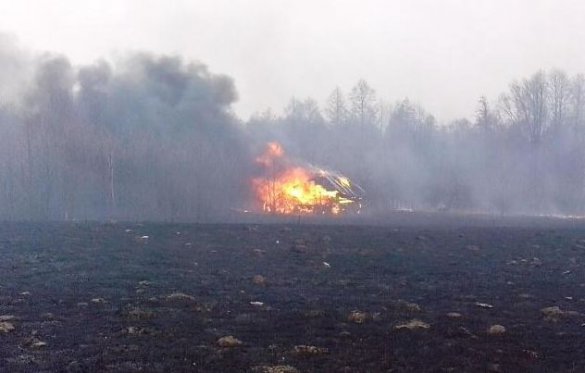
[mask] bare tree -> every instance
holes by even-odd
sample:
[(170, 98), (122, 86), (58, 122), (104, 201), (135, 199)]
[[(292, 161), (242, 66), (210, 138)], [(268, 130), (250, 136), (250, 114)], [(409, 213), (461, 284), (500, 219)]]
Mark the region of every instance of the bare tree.
[(556, 129), (557, 129), (565, 124), (570, 96), (570, 82), (565, 72), (560, 70), (554, 70), (549, 73), (548, 79), (550, 90), (550, 100), (551, 122), (551, 126)]
[(548, 85), (545, 73), (542, 70), (533, 75), (529, 79), (525, 79), (520, 82), (515, 81), (510, 86), (510, 93), (501, 97), (502, 106), (507, 115), (510, 122), (513, 126), (518, 126), (522, 132), (526, 134), (528, 141), (532, 144), (539, 144), (541, 141), (548, 124)]
[(350, 97), (351, 99), (351, 109), (354, 119), (362, 129), (364, 127), (368, 124), (373, 124), (375, 121), (376, 109), (375, 105), (376, 99), (376, 94), (374, 89), (363, 79), (362, 79), (352, 88)]
[(478, 103), (478, 108), (476, 112), (476, 125), (480, 128), (486, 131), (491, 130), (495, 123), (495, 119), (486, 97), (485, 96), (481, 96)]
[(571, 108), (571, 123), (574, 128), (585, 125), (584, 121), (585, 111), (585, 75), (580, 74), (575, 76), (571, 83), (571, 92), (570, 96)]
[(326, 104), (325, 113), (330, 123), (335, 126), (339, 126), (346, 123), (348, 115), (348, 110), (345, 102), (345, 98), (342, 90), (337, 86), (332, 92), (327, 100)]

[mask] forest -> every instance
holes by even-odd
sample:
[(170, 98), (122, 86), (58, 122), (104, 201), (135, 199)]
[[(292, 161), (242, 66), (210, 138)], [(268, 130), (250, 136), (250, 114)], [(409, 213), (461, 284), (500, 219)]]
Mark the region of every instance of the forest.
[(238, 98), (236, 83), (227, 75), (213, 73), (205, 64), (177, 57), (135, 52), (87, 65), (74, 65), (66, 56), (51, 54), (33, 55), (0, 38), (0, 220), (100, 220), (221, 221), (240, 210), (257, 208), (249, 183), (259, 172), (255, 159), (268, 142), (278, 141), (292, 158), (343, 173), (364, 188), (367, 212), (374, 214), (399, 209), (504, 214), (538, 214), (579, 215), (585, 213), (585, 78), (581, 75), (572, 76), (561, 70), (539, 71), (510, 83), (498, 97), (478, 97), (474, 117), (441, 122), (410, 98), (390, 103), (376, 94), (375, 83), (359, 80), (349, 90), (333, 87), (329, 98), (293, 98), (281, 113), (268, 109), (243, 120), (232, 109)]

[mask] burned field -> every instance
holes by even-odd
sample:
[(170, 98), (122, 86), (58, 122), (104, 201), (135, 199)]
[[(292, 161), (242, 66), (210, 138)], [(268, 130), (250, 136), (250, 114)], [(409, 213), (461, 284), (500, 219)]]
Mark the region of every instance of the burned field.
[(93, 224), (2, 224), (0, 232), (0, 372), (83, 372), (182, 371), (215, 372), (241, 371), (264, 372), (342, 372), (415, 371), (572, 372), (585, 371), (585, 226), (525, 227), (463, 226), (446, 228), (439, 225), (413, 226), (267, 225)]

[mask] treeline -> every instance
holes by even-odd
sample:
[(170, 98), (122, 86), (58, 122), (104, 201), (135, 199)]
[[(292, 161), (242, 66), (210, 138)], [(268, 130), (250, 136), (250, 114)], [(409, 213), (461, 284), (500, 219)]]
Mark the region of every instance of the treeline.
[(581, 75), (571, 77), (559, 69), (547, 73), (540, 71), (527, 78), (511, 83), (507, 92), (490, 102), (484, 97), (478, 98), (475, 118), (456, 120), (450, 123), (440, 123), (420, 106), (406, 99), (390, 105), (376, 97), (375, 90), (362, 79), (346, 94), (336, 87), (321, 108), (314, 99), (292, 100), (282, 115), (276, 115), (266, 112), (251, 119), (247, 127), (253, 138), (262, 141), (277, 139), (299, 158), (341, 170), (363, 185), (369, 196), (369, 211), (401, 208), (500, 213), (542, 214), (582, 214), (585, 208), (585, 78)]
[(280, 141), (289, 154), (301, 161), (340, 171), (362, 185), (367, 194), (369, 212), (400, 208), (473, 211), (501, 213), (583, 213), (585, 209), (585, 80), (582, 76), (570, 77), (561, 71), (541, 72), (511, 84), (508, 91), (494, 101), (479, 98), (476, 117), (441, 124), (421, 107), (407, 99), (390, 105), (377, 97), (373, 87), (361, 80), (348, 93), (336, 88), (322, 106), (315, 99), (292, 100), (283, 113), (261, 112), (244, 123), (234, 115), (231, 107), (237, 98), (233, 81), (228, 76), (213, 74), (201, 63), (188, 63), (179, 58), (133, 53), (112, 62), (100, 61), (88, 66), (73, 66), (64, 56), (46, 55), (34, 58), (0, 41), (0, 219), (21, 220), (105, 219), (218, 221), (254, 204), (249, 182), (259, 172), (253, 161), (268, 141)]

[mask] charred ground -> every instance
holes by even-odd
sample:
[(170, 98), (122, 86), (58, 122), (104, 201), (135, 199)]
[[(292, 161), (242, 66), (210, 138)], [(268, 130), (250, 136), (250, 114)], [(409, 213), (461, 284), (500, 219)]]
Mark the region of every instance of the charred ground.
[[(0, 370), (9, 372), (54, 371), (75, 372), (186, 371), (209, 372), (245, 371), (270, 372), (282, 371), (319, 372), (415, 371), (574, 372), (585, 370), (585, 315), (585, 225), (579, 222), (518, 220), (514, 227), (500, 227), (497, 219), (446, 221), (422, 216), (423, 225), (400, 224), (401, 219), (380, 225), (238, 224), (226, 225), (99, 223), (54, 224), (6, 223), (0, 225), (0, 326)], [(231, 335), (242, 343), (237, 347), (220, 347), (217, 340)], [(502, 335), (489, 335), (486, 330), (496, 323), (507, 329)], [(418, 329), (395, 328), (414, 319), (422, 321)]]

